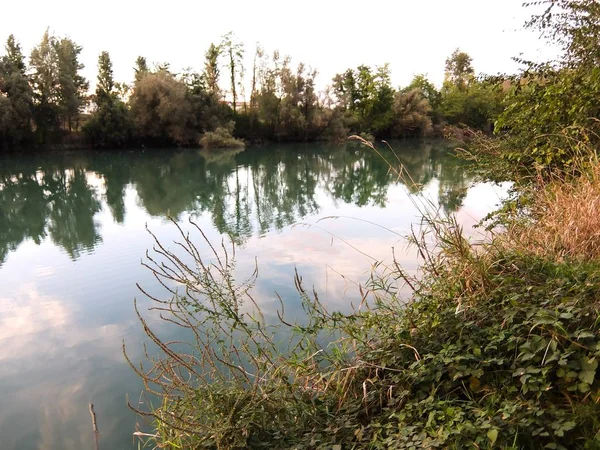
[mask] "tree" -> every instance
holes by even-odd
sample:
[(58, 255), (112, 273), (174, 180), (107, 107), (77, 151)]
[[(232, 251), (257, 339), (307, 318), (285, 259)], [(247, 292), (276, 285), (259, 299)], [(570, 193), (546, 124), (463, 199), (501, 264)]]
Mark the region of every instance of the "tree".
[(145, 75), (149, 73), (149, 70), (146, 59), (145, 57), (139, 56), (136, 60), (134, 69), (135, 73), (135, 80), (138, 81), (142, 79)]
[(58, 58), (56, 54), (56, 39), (50, 35), (48, 30), (46, 30), (39, 45), (33, 49), (30, 59), (31, 72), (31, 82), (33, 91), (34, 111), (34, 118), (39, 139), (41, 143), (46, 143), (49, 132), (54, 131), (58, 129), (58, 114), (57, 105), (59, 97), (59, 77)]
[(359, 66), (356, 70), (348, 69), (342, 74), (336, 75), (333, 80), (333, 88), (338, 100), (338, 106), (345, 112), (344, 116), (347, 126), (356, 133), (367, 132), (382, 136), (389, 134), (392, 120), (392, 105), (394, 101), (394, 90), (391, 85), (389, 67), (386, 63), (385, 65), (373, 69), (365, 65)]
[[(597, 44), (600, 40), (600, 4), (595, 0), (542, 0), (537, 2), (526, 3), (525, 6), (543, 7), (542, 12), (533, 15), (531, 19), (526, 23), (526, 28), (538, 30), (542, 37), (561, 47), (563, 51), (562, 55), (556, 62), (562, 66), (574, 68), (584, 65), (588, 66), (600, 62), (600, 48)], [(530, 69), (532, 65), (523, 60), (527, 63)]]
[(99, 55), (98, 64), (98, 71), (96, 91), (94, 98), (96, 109), (93, 113), (91, 118), (84, 126), (83, 130), (94, 146), (99, 147), (120, 147), (128, 143), (131, 137), (131, 124), (128, 110), (116, 91), (116, 86), (113, 77), (112, 63), (108, 52), (104, 51)]
[(319, 109), (318, 98), (315, 89), (315, 79), (318, 73), (316, 69), (309, 68), (305, 76), (304, 71), (305, 66), (301, 63), (298, 67), (299, 91), (300, 100), (299, 105), (306, 123), (306, 130), (304, 138), (306, 139), (310, 136), (315, 136), (318, 130), (315, 129), (316, 116)]
[(32, 92), (26, 72), (25, 60), (20, 47), (14, 36), (10, 35), (5, 46), (6, 54), (0, 58), (0, 94), (1, 102), (0, 111), (0, 147), (16, 147), (24, 144), (29, 140), (31, 132)]
[(85, 78), (78, 73), (85, 67), (79, 61), (79, 56), (83, 48), (75, 43), (70, 39), (64, 38), (59, 41), (54, 42), (57, 59), (58, 77), (58, 102), (59, 114), (66, 123), (69, 131), (72, 131), (73, 119), (77, 117), (84, 102), (89, 85)]
[(220, 95), (218, 85), (213, 87), (217, 90), (207, 89), (205, 73), (201, 74), (187, 71), (182, 75), (181, 80), (186, 84), (188, 92), (188, 98), (191, 105), (195, 130), (199, 133), (204, 133), (208, 131), (212, 131), (221, 126), (229, 122), (231, 118), (231, 109), (220, 101)]
[(384, 136), (389, 135), (393, 117), (392, 109), (394, 101), (395, 90), (391, 85), (391, 81), (389, 65), (376, 66), (375, 78), (374, 80), (376, 93), (371, 112), (372, 133), (377, 136)]
[(95, 102), (98, 105), (111, 101), (113, 97), (113, 91), (115, 87), (112, 64), (109, 53), (104, 50), (100, 55), (98, 61), (98, 71)]
[(218, 83), (220, 74), (219, 65), (219, 61), (222, 51), (221, 47), (212, 43), (211, 44), (205, 55), (205, 60), (203, 76), (208, 92), (218, 96), (220, 95), (220, 91)]
[(356, 71), (356, 90), (357, 100), (355, 103), (355, 108), (362, 124), (366, 125), (366, 120), (370, 114), (372, 108), (376, 90), (374, 77), (371, 68), (365, 65), (359, 65)]
[(338, 101), (338, 105), (344, 110), (354, 111), (356, 109), (356, 105), (358, 101), (358, 92), (357, 90), (355, 73), (352, 69), (348, 69), (342, 74), (337, 74), (333, 79), (333, 89)]
[(243, 63), (244, 48), (243, 43), (239, 42), (232, 31), (223, 36), (221, 46), (222, 50), (227, 59), (227, 66), (230, 76), (230, 83), (232, 99), (232, 106), (235, 114), (237, 111), (238, 88), (243, 88), (243, 78), (244, 74)]
[(295, 66), (289, 56), (281, 58), (278, 50), (274, 51), (271, 59), (266, 59), (263, 49), (257, 46), (257, 52), (254, 59), (250, 118), (253, 131), (257, 124), (263, 138), (279, 140), (307, 140), (315, 138), (327, 126), (323, 124), (323, 118), (320, 114), (319, 100), (315, 88), (315, 78), (318, 72), (302, 63)]
[(264, 58), (259, 69), (258, 77), (260, 88), (256, 99), (258, 116), (260, 120), (264, 125), (266, 137), (272, 139), (277, 138), (278, 130), (280, 122), (281, 104), (281, 93), (279, 89), (280, 84), (280, 56), (277, 50), (272, 54), (272, 65)]
[(445, 82), (456, 87), (460, 90), (466, 90), (468, 86), (474, 77), (474, 70), (472, 66), (472, 58), (466, 53), (459, 50), (461, 49), (456, 49), (446, 61), (445, 70)]
[(436, 88), (433, 84), (424, 74), (420, 74), (415, 76), (411, 82), (407, 87), (403, 89), (403, 92), (408, 92), (412, 91), (416, 89), (420, 90), (423, 97), (427, 100), (434, 111), (440, 106), (441, 98), (441, 94)]
[(252, 75), (251, 86), (251, 98), (250, 96), (251, 113), (255, 112), (256, 105), (258, 93), (257, 87), (259, 82), (258, 75), (259, 68), (258, 66), (259, 62), (264, 58), (264, 51), (262, 47), (257, 43), (255, 54), (253, 61)]
[(173, 144), (180, 145), (196, 141), (198, 135), (194, 130), (194, 118), (186, 84), (182, 81), (177, 79), (168, 71), (162, 70), (155, 73), (148, 73), (135, 82), (130, 101), (130, 106), (136, 133), (142, 141), (152, 144)]
[(456, 125), (465, 125), (472, 128), (486, 131), (490, 131), (502, 108), (503, 93), (500, 83), (483, 79), (472, 81), (466, 90), (462, 90), (457, 87), (451, 87), (444, 92), (441, 106), (441, 110), (445, 119), (451, 124)]
[(502, 108), (503, 93), (500, 81), (491, 77), (475, 77), (471, 58), (468, 54), (457, 49), (452, 54), (446, 61), (445, 80), (442, 89), (438, 107), (444, 120), (453, 125), (466, 126), (485, 131), (489, 131), (493, 128), (493, 124)]
[(285, 139), (300, 140), (306, 140), (313, 131), (314, 120), (317, 107), (317, 98), (314, 87), (314, 79), (317, 74), (316, 70), (310, 69), (306, 73), (306, 66), (300, 62), (294, 72), (291, 62), (291, 58), (285, 57), (279, 72), (279, 80), (278, 84), (281, 86), (280, 101), (280, 117), (282, 124), (281, 134)]

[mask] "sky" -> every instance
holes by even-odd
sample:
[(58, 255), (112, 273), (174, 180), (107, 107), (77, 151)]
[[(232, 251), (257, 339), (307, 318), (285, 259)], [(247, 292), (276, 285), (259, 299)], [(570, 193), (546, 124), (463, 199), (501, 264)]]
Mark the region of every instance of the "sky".
[(278, 49), (282, 55), (291, 55), (293, 63), (302, 62), (319, 70), (317, 86), (323, 89), (335, 74), (360, 64), (375, 65), (390, 64), (393, 85), (407, 85), (415, 74), (424, 73), (439, 86), (443, 80), (445, 60), (457, 47), (471, 55), (476, 73), (514, 73), (519, 67), (511, 58), (522, 54), (532, 60), (547, 60), (554, 51), (534, 33), (523, 29), (522, 25), (532, 12), (522, 7), (522, 0), (377, 0), (361, 1), (303, 0), (298, 2), (263, 0), (196, 1), (172, 0), (168, 1), (106, 0), (99, 2), (83, 2), (79, 0), (31, 0), (26, 3), (4, 2), (0, 38), (3, 42), (11, 34), (15, 35), (28, 56), (47, 28), (58, 37), (68, 36), (84, 48), (80, 59), (86, 66), (82, 74), (95, 85), (97, 59), (100, 52), (106, 50), (111, 54), (116, 81), (129, 82), (133, 79), (134, 60), (141, 54), (150, 62), (168, 62), (175, 73), (185, 68), (202, 70), (204, 54), (211, 42), (218, 42), (224, 34), (232, 30), (246, 48), (246, 67), (249, 72), (257, 41), (269, 52)]

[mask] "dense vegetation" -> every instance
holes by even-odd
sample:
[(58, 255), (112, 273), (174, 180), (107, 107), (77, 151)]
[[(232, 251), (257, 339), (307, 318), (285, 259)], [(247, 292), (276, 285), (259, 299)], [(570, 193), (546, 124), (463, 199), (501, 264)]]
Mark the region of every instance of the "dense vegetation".
[[(541, 3), (547, 7), (546, 13), (533, 16), (526, 27), (540, 29), (543, 35), (562, 48), (562, 54), (558, 59), (541, 64), (524, 61), (525, 69), (520, 75), (512, 77), (505, 101), (506, 108), (500, 115), (496, 124), (496, 131), (504, 137), (498, 148), (499, 152), (493, 159), (499, 156), (521, 175), (526, 175), (541, 169), (548, 171), (557, 168), (568, 168), (578, 161), (578, 157), (585, 156), (597, 147), (600, 121), (600, 105), (597, 100), (600, 96), (600, 52), (598, 44), (600, 40), (600, 4), (590, 0), (554, 0)], [(514, 173), (502, 176), (515, 178)], [(496, 171), (501, 164), (496, 162)]]
[[(323, 92), (318, 92), (314, 84), (318, 72), (302, 63), (293, 64), (291, 58), (281, 56), (278, 50), (269, 55), (258, 45), (251, 69), (243, 68), (244, 47), (231, 32), (206, 51), (203, 72), (174, 73), (166, 63), (150, 66), (143, 56), (136, 59), (132, 83), (118, 83), (114, 79), (109, 52), (99, 54), (96, 87), (94, 94), (88, 94), (89, 82), (80, 75), (82, 64), (78, 61), (83, 48), (70, 39), (53, 36), (46, 30), (39, 45), (32, 50), (28, 63), (14, 35), (7, 39), (5, 55), (0, 58), (0, 150), (20, 149), (32, 147), (45, 148), (62, 145), (114, 148), (128, 146), (182, 146), (239, 147), (241, 140), (232, 140), (232, 136), (254, 142), (274, 141), (343, 140), (350, 134), (361, 133), (381, 138), (441, 135), (445, 124), (466, 126), (489, 131), (502, 107), (503, 88), (501, 78), (476, 77), (470, 57), (457, 49), (446, 61), (446, 79), (440, 91), (422, 75), (417, 76), (407, 87), (397, 89), (391, 85), (389, 66), (349, 68), (335, 77)], [(244, 94), (247, 82), (250, 87), (249, 97)]]
[[(295, 283), (307, 314), (299, 323), (287, 321), (284, 298), (277, 319), (263, 317), (252, 294), (254, 276), (242, 283), (235, 283), (235, 261), (228, 253), (182, 231), (177, 252), (158, 243), (148, 266), (166, 286), (180, 285), (182, 290), (154, 300), (165, 319), (190, 331), (190, 347), (162, 341), (138, 309), (138, 314), (150, 339), (163, 351), (145, 367), (131, 364), (151, 391), (159, 393), (163, 403), (139, 412), (152, 418), (151, 441), (163, 448), (290, 448), (301, 449), (384, 448), (415, 449), (419, 448), (600, 449), (600, 381), (597, 374), (600, 355), (600, 241), (597, 208), (600, 197), (600, 168), (597, 157), (598, 88), (600, 5), (594, 0), (548, 0), (535, 3), (545, 8), (528, 23), (564, 47), (564, 58), (541, 65), (530, 64), (505, 87), (509, 92), (495, 127), (501, 138), (490, 140), (479, 135), (464, 153), (477, 161), (478, 173), (486, 178), (510, 180), (514, 186), (514, 199), (495, 217), (503, 226), (478, 245), (465, 239), (457, 222), (423, 199), (419, 204), (424, 219), (409, 238), (422, 258), (421, 277), (410, 276), (396, 263), (377, 265), (369, 282), (361, 288), (364, 303), (350, 315), (329, 311), (297, 274)], [(475, 102), (480, 85), (471, 86), (469, 71), (460, 71), (461, 76), (446, 78), (455, 85), (454, 99), (469, 98), (460, 109), (445, 109), (446, 116), (464, 114)], [(378, 112), (350, 99), (342, 110), (371, 132), (379, 130)], [(338, 77), (340, 87), (362, 76), (360, 68)], [(391, 166), (392, 172), (412, 183), (407, 168)], [(201, 257), (200, 244), (213, 250), (209, 258)], [(408, 300), (400, 294), (402, 284), (413, 292)], [(289, 335), (289, 347), (282, 352), (281, 337)], [(463, 57), (454, 59), (457, 67), (465, 66)], [(385, 74), (376, 73), (379, 86)], [(375, 145), (360, 140), (376, 152)]]

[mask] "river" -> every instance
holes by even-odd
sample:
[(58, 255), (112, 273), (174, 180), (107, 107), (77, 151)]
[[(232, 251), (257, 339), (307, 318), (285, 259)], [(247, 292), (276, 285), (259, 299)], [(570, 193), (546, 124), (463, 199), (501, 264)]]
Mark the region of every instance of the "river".
[[(393, 246), (402, 264), (410, 271), (417, 267), (416, 255), (397, 234), (407, 234), (420, 217), (413, 199), (428, 198), (444, 213), (454, 213), (467, 230), (497, 204), (503, 188), (484, 184), (474, 185), (460, 162), (448, 154), (449, 144), (442, 142), (421, 143), (408, 141), (393, 144), (399, 158), (416, 184), (406, 186), (377, 154), (356, 144), (339, 145), (319, 144), (266, 146), (239, 152), (166, 149), (139, 151), (70, 152), (47, 155), (16, 155), (0, 157), (0, 432), (3, 450), (94, 448), (89, 402), (94, 404), (100, 434), (100, 448), (113, 450), (138, 448), (132, 436), (137, 424), (145, 431), (151, 431), (126, 406), (126, 394), (136, 403), (143, 386), (122, 357), (121, 346), (124, 340), (133, 359), (142, 359), (143, 330), (133, 311), (133, 299), (137, 297), (143, 312), (149, 305), (136, 287), (137, 282), (152, 292), (160, 292), (158, 284), (140, 262), (153, 243), (146, 226), (167, 246), (177, 237), (177, 229), (166, 217), (172, 217), (187, 228), (192, 218), (214, 243), (236, 243), (239, 274), (249, 273), (257, 260), (260, 274), (253, 295), (267, 312), (276, 307), (276, 292), (286, 301), (286, 315), (302, 314), (292, 279), (296, 267), (308, 285), (313, 285), (329, 308), (347, 311), (359, 298), (356, 284), (365, 282), (374, 260), (390, 260)], [(395, 156), (387, 151), (386, 158), (395, 161)]]

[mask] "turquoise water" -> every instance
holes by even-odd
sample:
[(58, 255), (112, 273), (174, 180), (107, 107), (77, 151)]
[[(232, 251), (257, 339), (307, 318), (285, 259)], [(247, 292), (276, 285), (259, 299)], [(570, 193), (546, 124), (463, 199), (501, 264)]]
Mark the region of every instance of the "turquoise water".
[[(253, 295), (267, 312), (275, 310), (277, 292), (285, 299), (287, 316), (301, 313), (293, 285), (294, 267), (312, 284), (331, 309), (349, 310), (358, 297), (356, 284), (366, 280), (374, 260), (390, 260), (392, 246), (405, 267), (414, 271), (417, 257), (395, 233), (405, 234), (420, 219), (411, 198), (418, 194), (435, 202), (444, 212), (454, 212), (467, 230), (497, 204), (502, 188), (472, 184), (462, 165), (449, 155), (447, 143), (394, 143), (395, 151), (419, 187), (406, 187), (373, 152), (354, 145), (333, 146), (321, 144), (272, 146), (237, 152), (204, 153), (197, 150), (78, 152), (52, 155), (0, 157), (0, 431), (2, 450), (94, 448), (88, 403), (93, 403), (97, 414), (101, 449), (137, 449), (132, 436), (137, 424), (145, 431), (152, 431), (126, 407), (126, 394), (136, 403), (143, 387), (122, 357), (121, 346), (124, 340), (133, 359), (142, 359), (143, 332), (133, 310), (133, 298), (138, 297), (143, 312), (150, 306), (137, 289), (136, 282), (152, 292), (161, 293), (158, 284), (140, 262), (153, 243), (146, 226), (167, 246), (177, 237), (177, 230), (166, 218), (172, 216), (187, 229), (192, 218), (213, 242), (235, 242), (239, 273), (250, 273), (257, 258), (260, 276)], [(168, 324), (155, 323), (168, 336)]]

